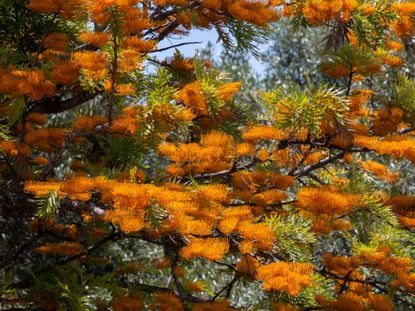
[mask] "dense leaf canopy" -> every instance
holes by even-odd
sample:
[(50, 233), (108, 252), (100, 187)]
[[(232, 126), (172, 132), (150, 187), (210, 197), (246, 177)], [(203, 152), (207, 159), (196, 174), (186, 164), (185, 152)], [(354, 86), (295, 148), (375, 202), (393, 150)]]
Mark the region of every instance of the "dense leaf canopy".
[[(415, 79), (410, 75), (415, 24), (415, 3), (407, 1), (333, 0), (234, 0), (4, 0), (0, 5), (0, 253), (0, 310), (413, 310), (415, 306), (415, 195), (411, 186), (415, 152)], [(169, 39), (178, 36), (184, 39), (196, 28), (215, 30), (226, 51), (237, 50), (233, 56), (222, 56), (220, 69), (208, 57), (184, 58)], [(258, 43), (272, 40), (265, 79), (249, 76), (246, 63), (251, 55), (261, 58)], [(165, 60), (156, 57), (158, 52), (172, 51)]]

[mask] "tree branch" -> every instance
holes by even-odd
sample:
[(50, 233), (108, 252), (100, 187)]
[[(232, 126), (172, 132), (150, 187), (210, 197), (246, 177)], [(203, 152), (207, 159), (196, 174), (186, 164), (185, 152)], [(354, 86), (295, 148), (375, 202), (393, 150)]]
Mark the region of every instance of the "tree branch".
[(61, 96), (56, 96), (51, 98), (47, 98), (40, 102), (34, 103), (33, 107), (28, 112), (33, 112), (45, 114), (51, 114), (63, 112), (73, 108), (86, 102), (87, 101), (92, 99), (101, 94), (102, 92), (98, 91), (92, 92), (84, 91), (66, 100), (62, 100)]

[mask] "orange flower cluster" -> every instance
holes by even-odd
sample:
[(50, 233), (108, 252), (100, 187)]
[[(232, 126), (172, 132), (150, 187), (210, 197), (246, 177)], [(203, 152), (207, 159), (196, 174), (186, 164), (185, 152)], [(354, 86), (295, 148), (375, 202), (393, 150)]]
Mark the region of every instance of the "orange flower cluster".
[(391, 136), (388, 140), (382, 139), (378, 136), (372, 136), (356, 135), (353, 140), (353, 144), (358, 147), (366, 148), (377, 152), (382, 155), (390, 155), (397, 159), (400, 159), (404, 157), (408, 158), (410, 161), (415, 162), (415, 157), (414, 140), (410, 137), (401, 136), (399, 137), (395, 137)]
[(77, 130), (83, 130), (87, 132), (93, 132), (98, 125), (101, 125), (107, 122), (107, 117), (105, 116), (97, 115), (93, 116), (89, 116), (81, 115), (76, 119), (74, 123), (73, 128)]
[(49, 194), (50, 192), (55, 191), (57, 192), (59, 197), (62, 197), (66, 195), (70, 198), (74, 200), (88, 201), (90, 198), (90, 192), (94, 187), (94, 180), (84, 177), (75, 177), (65, 182), (26, 182), (25, 187), (25, 191), (32, 193), (38, 196), (44, 196)]
[(366, 170), (371, 172), (380, 178), (388, 182), (394, 182), (398, 179), (398, 175), (394, 173), (390, 172), (386, 166), (375, 161), (369, 160), (361, 163), (361, 167)]
[(101, 80), (106, 78), (108, 73), (108, 68), (109, 58), (107, 54), (103, 52), (97, 51), (99, 52), (87, 51), (82, 51), (73, 53), (74, 61), (77, 65), (78, 64), (81, 69), (83, 74), (89, 79), (96, 80)]
[(126, 296), (119, 296), (115, 298), (114, 298), (112, 302), (112, 309), (115, 311), (137, 310), (142, 310), (144, 306), (144, 302), (143, 302), (142, 298), (138, 297)]
[(263, 223), (252, 223), (252, 221), (242, 221), (238, 223), (235, 229), (239, 232), (241, 236), (245, 241), (249, 241), (254, 242), (253, 248), (254, 247), (259, 250), (265, 250), (269, 251), (272, 250), (273, 245), (276, 240), (274, 233), (271, 227)]
[[(140, 121), (138, 117), (139, 115), (139, 109), (136, 105), (131, 107), (128, 107), (123, 110), (123, 114), (115, 119), (109, 128), (110, 132), (117, 133), (121, 135), (130, 134), (134, 135), (140, 127)], [(126, 92), (122, 95), (127, 95), (128, 92)], [(117, 88), (119, 91), (120, 84)]]
[(64, 145), (64, 139), (66, 134), (66, 130), (62, 128), (40, 128), (35, 130), (30, 127), (26, 127), (26, 134), (24, 138), (24, 143), (31, 147), (35, 147), (44, 152), (52, 152), (54, 149), (54, 147), (58, 147)]
[(192, 109), (197, 115), (201, 115), (205, 116), (209, 114), (208, 109), (208, 103), (203, 94), (201, 89), (201, 85), (199, 81), (196, 81), (186, 85), (177, 93), (175, 97), (177, 101), (183, 102), (183, 104)]
[(97, 47), (100, 47), (107, 44), (111, 38), (111, 34), (110, 33), (100, 32), (84, 32), (79, 35), (79, 40), (84, 42), (89, 43)]
[(43, 246), (38, 247), (32, 250), (33, 252), (43, 254), (54, 254), (70, 256), (77, 255), (83, 252), (84, 249), (82, 245), (78, 242), (65, 242), (61, 243), (47, 243)]
[(0, 150), (3, 152), (7, 155), (13, 157), (29, 157), (32, 152), (32, 150), (28, 145), (20, 143), (17, 143), (13, 141), (4, 140), (0, 139)]
[(197, 257), (202, 257), (212, 261), (220, 260), (229, 250), (229, 245), (227, 239), (213, 238), (202, 239), (196, 238), (190, 238), (190, 243), (186, 246), (181, 249), (180, 254), (184, 259), (191, 259)]
[(176, 176), (184, 175), (192, 173), (202, 173), (215, 172), (223, 170), (230, 169), (235, 155), (235, 143), (232, 137), (224, 133), (217, 131), (213, 131), (209, 133), (201, 136), (200, 144), (193, 143), (185, 144), (181, 143), (177, 145), (170, 143), (163, 143), (158, 148), (159, 155), (168, 156), (174, 164), (169, 165), (166, 170), (168, 174)]
[(393, 283), (392, 282), (393, 287), (397, 288), (401, 286), (407, 288), (409, 291), (414, 292), (415, 292), (415, 273), (398, 273), (397, 278)]
[(239, 0), (234, 1), (225, 1), (228, 3), (227, 8), (228, 12), (234, 17), (238, 19), (249, 21), (251, 23), (262, 26), (267, 24), (278, 20), (279, 16), (278, 12), (271, 7), (268, 7), (264, 1), (255, 1)]
[(164, 292), (159, 292), (154, 294), (154, 301), (155, 302), (150, 305), (150, 309), (154, 310), (173, 311), (180, 311), (184, 310), (183, 306), (179, 298), (176, 296), (170, 293)]
[(393, 107), (390, 109), (383, 109), (376, 111), (376, 113), (373, 122), (373, 131), (374, 135), (381, 135), (385, 136), (392, 132), (396, 132), (399, 125), (403, 120), (404, 111), (397, 107)]
[(410, 228), (415, 228), (415, 209), (412, 207), (415, 206), (415, 196), (399, 195), (395, 195), (397, 196), (392, 196), (386, 200), (385, 205), (389, 205), (392, 206), (392, 210), (398, 215), (398, 219), (403, 226)]
[(315, 233), (326, 234), (334, 230), (351, 230), (351, 225), (349, 221), (340, 218), (355, 210), (358, 207), (364, 203), (363, 197), (361, 195), (344, 193), (332, 187), (312, 188), (302, 187), (297, 194), (297, 199), (295, 206), (299, 207), (305, 215), (313, 219), (313, 223), (312, 228)]
[(82, 2), (82, 0), (70, 0), (66, 1), (58, 0), (30, 0), (28, 4), (27, 3), (27, 8), (33, 11), (41, 13), (58, 13), (62, 14), (65, 18), (70, 19), (74, 17)]
[(313, 266), (309, 264), (301, 263), (277, 262), (260, 266), (256, 271), (256, 277), (263, 282), (263, 286), (265, 290), (270, 291), (272, 290), (285, 292), (293, 296), (298, 296), (303, 288), (314, 285), (311, 276), (313, 272)]
[(78, 64), (74, 62), (70, 61), (65, 61), (55, 60), (53, 68), (51, 74), (51, 78), (53, 82), (62, 84), (66, 84), (71, 83), (78, 79), (78, 78), (80, 74), (80, 69)]
[[(339, 295), (335, 301), (327, 299), (326, 297), (320, 296), (316, 297), (316, 301), (320, 304), (319, 305), (325, 309), (330, 309), (342, 311), (354, 310), (358, 311), (371, 310), (375, 310), (390, 311), (394, 310), (392, 303), (389, 297), (385, 295), (370, 293), (367, 292), (363, 286), (358, 286), (358, 289), (353, 291), (350, 290), (343, 294)], [(356, 288), (357, 286), (354, 285), (350, 287)]]
[(43, 43), (44, 48), (53, 50), (58, 51), (65, 51), (69, 42), (69, 38), (68, 35), (60, 33), (53, 33), (44, 38)]
[(238, 92), (242, 85), (240, 82), (230, 82), (232, 83), (227, 83), (222, 85), (218, 88), (219, 96), (224, 102), (228, 102), (231, 101), (236, 94)]
[(349, 110), (346, 114), (351, 120), (355, 119), (358, 117), (364, 117), (368, 115), (368, 111), (367, 110), (364, 106), (367, 102), (373, 95), (373, 91), (364, 89), (354, 89), (351, 93), (348, 99)]
[(349, 257), (333, 256), (332, 254), (326, 253), (323, 258), (324, 265), (331, 271), (343, 276), (348, 275), (352, 278), (360, 280), (363, 275), (357, 270), (361, 267), (365, 267), (379, 269), (388, 274), (391, 275), (399, 276), (409, 272), (412, 268), (412, 263), (411, 259), (403, 257), (392, 257), (390, 247), (380, 246), (375, 250), (361, 251), (355, 256)]
[(49, 194), (53, 191), (55, 191), (60, 194), (60, 190), (62, 186), (62, 182), (40, 182), (30, 181), (25, 183), (25, 191), (28, 192), (32, 193), (37, 196), (41, 196), (39, 197), (45, 196)]
[(330, 253), (326, 253), (323, 257), (323, 262), (325, 266), (329, 271), (334, 272), (342, 276), (347, 275), (354, 278), (358, 279), (361, 275), (359, 272), (355, 271), (362, 263), (362, 258), (355, 256), (350, 257), (340, 256), (334, 256)]
[(145, 40), (138, 38), (140, 37), (129, 36), (124, 39), (124, 43), (123, 44), (125, 48), (132, 48), (139, 51), (144, 53), (152, 50), (155, 48), (156, 42), (152, 40)]
[(363, 199), (361, 195), (344, 193), (340, 192), (335, 189), (322, 187), (320, 188), (312, 188), (302, 187), (297, 194), (297, 200), (296, 205), (303, 210), (308, 211), (317, 217), (323, 215), (333, 216), (346, 214), (352, 211), (363, 203)]
[(372, 285), (364, 285), (358, 281), (362, 279), (363, 275), (359, 270), (360, 267), (372, 268), (379, 269), (386, 273), (395, 277), (392, 286), (402, 286), (411, 291), (415, 290), (415, 277), (410, 272), (412, 268), (412, 263), (411, 259), (402, 257), (391, 257), (391, 248), (379, 246), (376, 250), (361, 251), (358, 255), (350, 257), (340, 257), (329, 254), (325, 254), (323, 258), (324, 265), (331, 271), (341, 276), (346, 276), (352, 280), (346, 293), (339, 295), (336, 301), (330, 301), (322, 297), (316, 297), (317, 302), (324, 307), (335, 307), (342, 309), (343, 306), (353, 306), (357, 310), (365, 310), (368, 308), (376, 306), (382, 310), (393, 310), (391, 301), (385, 297), (372, 294)]
[(0, 68), (0, 75), (3, 77), (0, 81), (0, 93), (9, 95), (13, 97), (23, 96), (27, 96), (34, 100), (41, 100), (46, 97), (50, 97), (55, 95), (55, 84), (46, 78), (44, 74), (41, 70), (29, 70), (19, 70), (15, 69), (7, 70)]
[(288, 138), (289, 136), (286, 132), (280, 129), (274, 127), (268, 126), (261, 126), (255, 125), (257, 126), (252, 126), (250, 127), (244, 132), (243, 137), (244, 140), (250, 142), (256, 142), (259, 140), (283, 140)]
[(392, 5), (392, 9), (397, 12), (399, 16), (399, 20), (395, 21), (392, 25), (392, 28), (397, 35), (403, 38), (407, 38), (411, 37), (414, 33), (415, 29), (415, 24), (411, 15), (415, 13), (415, 7), (413, 3), (408, 2), (406, 3), (395, 3)]
[(332, 1), (312, 0), (306, 0), (303, 7), (301, 8), (301, 12), (306, 18), (309, 23), (315, 25), (322, 25), (325, 21), (329, 21), (339, 17), (346, 23), (350, 18), (352, 13), (356, 8), (358, 4), (356, 0), (336, 0)]

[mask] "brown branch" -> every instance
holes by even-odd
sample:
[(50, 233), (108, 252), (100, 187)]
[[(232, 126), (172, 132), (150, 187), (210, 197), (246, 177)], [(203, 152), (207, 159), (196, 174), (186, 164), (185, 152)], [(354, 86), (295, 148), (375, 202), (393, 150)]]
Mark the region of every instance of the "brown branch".
[(190, 42), (186, 42), (169, 46), (169, 47), (162, 48), (154, 50), (148, 52), (148, 54), (161, 52), (164, 51), (174, 48), (187, 45), (197, 44), (201, 44), (203, 42), (199, 41), (194, 41)]
[(220, 172), (211, 173), (196, 175), (193, 178), (197, 180), (213, 178), (220, 177), (224, 177), (230, 175), (231, 173), (243, 170), (246, 170), (254, 166), (258, 161), (257, 159), (253, 159), (250, 163), (246, 164), (247, 165), (236, 166), (228, 170), (218, 171)]
[(92, 92), (84, 91), (68, 99), (62, 100), (62, 96), (57, 96), (43, 100), (44, 101), (34, 103), (32, 107), (29, 112), (33, 112), (45, 114), (51, 114), (63, 112), (73, 108), (82, 104), (92, 99), (101, 94), (101, 92), (99, 91)]
[(341, 159), (346, 153), (346, 151), (342, 151), (337, 154), (333, 156), (327, 158), (315, 164), (309, 166), (302, 170), (293, 173), (293, 176), (297, 178), (297, 179), (304, 176), (307, 176), (312, 172), (317, 169), (322, 168), (328, 164), (335, 162), (337, 160)]
[(113, 107), (115, 96), (117, 80), (118, 58), (118, 51), (117, 36), (114, 35), (113, 38), (112, 42), (113, 46), (113, 60), (111, 66), (111, 90), (109, 95), (108, 110), (108, 121), (111, 125), (113, 117)]
[[(55, 264), (55, 266), (60, 266), (65, 264), (76, 260), (90, 253), (103, 245), (108, 242), (114, 240), (120, 236), (120, 232), (114, 230), (114, 232), (100, 240), (96, 243), (87, 248), (86, 250), (77, 254), (58, 261)], [(33, 274), (16, 283), (9, 285), (8, 288), (24, 288), (30, 285), (31, 281), (30, 279), (32, 275), (38, 275), (53, 268), (53, 266), (48, 265), (38, 270), (33, 272)]]

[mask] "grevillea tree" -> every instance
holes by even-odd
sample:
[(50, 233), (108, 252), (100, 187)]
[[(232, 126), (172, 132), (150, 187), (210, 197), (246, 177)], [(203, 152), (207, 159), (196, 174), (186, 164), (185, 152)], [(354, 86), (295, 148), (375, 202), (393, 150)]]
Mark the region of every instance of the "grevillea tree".
[[(415, 162), (415, 81), (402, 70), (415, 29), (415, 3), (403, 1), (315, 0), (270, 1), (226, 0), (4, 0), (0, 6), (0, 94), (0, 171), (1, 275), (0, 308), (6, 310), (388, 310), (412, 310), (415, 306), (415, 218), (415, 198), (407, 184), (414, 180), (407, 176)], [(306, 75), (298, 85), (279, 80), (272, 91), (257, 93), (255, 106), (236, 96), (242, 85), (214, 67), (207, 59), (186, 59), (177, 52), (160, 61), (155, 53), (176, 47), (168, 44), (171, 37), (188, 35), (194, 28), (215, 29), (226, 48), (254, 52), (258, 41), (267, 37), (267, 27), (278, 27), (279, 18), (290, 19), (294, 27), (321, 27), (326, 33), (320, 69), (333, 84), (314, 84)]]

